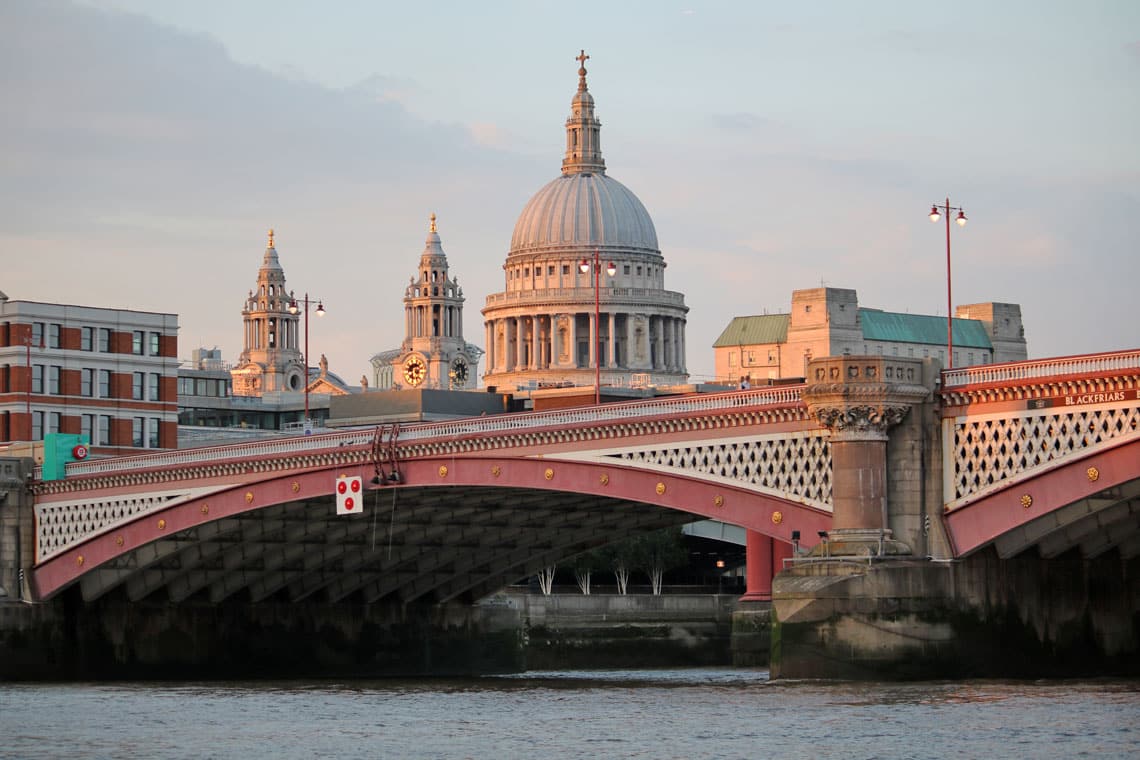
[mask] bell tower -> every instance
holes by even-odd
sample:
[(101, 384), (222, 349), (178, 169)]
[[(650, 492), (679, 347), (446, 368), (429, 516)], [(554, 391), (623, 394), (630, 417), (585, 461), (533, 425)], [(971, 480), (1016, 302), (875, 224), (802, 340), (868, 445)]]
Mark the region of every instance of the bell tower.
[(268, 233), (268, 241), (258, 275), (256, 288), (249, 292), (242, 313), (244, 326), (243, 347), (237, 366), (231, 371), (234, 395), (249, 396), (260, 396), (266, 393), (285, 391), (302, 391), (307, 378), (298, 343), (299, 315), (291, 314), (288, 308), (291, 300), (286, 288), (285, 278), (274, 244), (274, 232), (271, 228)]
[(430, 226), (416, 274), (410, 280), (403, 299), (405, 310), (405, 336), (400, 349), (392, 359), (392, 387), (407, 389), (443, 389), (460, 390), (474, 387), (477, 379), (477, 362), (483, 350), (466, 342), (463, 336), (463, 307), (465, 299), (457, 278), (450, 277), (447, 258), (442, 248), (434, 212), (430, 217)]

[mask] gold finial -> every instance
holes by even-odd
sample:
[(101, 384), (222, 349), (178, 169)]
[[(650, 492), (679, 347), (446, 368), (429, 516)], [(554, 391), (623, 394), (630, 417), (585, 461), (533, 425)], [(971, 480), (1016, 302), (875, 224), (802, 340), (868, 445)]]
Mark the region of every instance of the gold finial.
[(580, 62), (580, 67), (578, 71), (579, 77), (579, 90), (586, 90), (586, 85), (585, 78), (587, 71), (585, 67), (585, 61), (591, 57), (584, 53), (584, 48), (575, 59)]
[(274, 231), (271, 227), (268, 231), (268, 247), (273, 248), (274, 246)]
[(436, 215), (433, 211), (430, 216), (430, 232), (434, 233), (437, 232), (436, 219)]

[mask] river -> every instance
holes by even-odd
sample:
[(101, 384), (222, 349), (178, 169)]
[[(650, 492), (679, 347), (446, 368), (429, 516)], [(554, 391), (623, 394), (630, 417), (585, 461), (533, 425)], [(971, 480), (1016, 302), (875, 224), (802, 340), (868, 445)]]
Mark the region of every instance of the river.
[(261, 682), (0, 684), (0, 758), (316, 758), (647, 758), (844, 758), (1140, 758), (1140, 680), (871, 683), (769, 680), (765, 670), (682, 669), (676, 670), (531, 672), (513, 676), (436, 680)]

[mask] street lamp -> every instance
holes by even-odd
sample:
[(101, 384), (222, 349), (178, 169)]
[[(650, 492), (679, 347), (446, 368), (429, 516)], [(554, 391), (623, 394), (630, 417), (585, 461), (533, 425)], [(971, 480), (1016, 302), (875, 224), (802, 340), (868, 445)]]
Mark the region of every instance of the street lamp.
[[(599, 250), (595, 248), (592, 265), (589, 259), (583, 259), (580, 265), (580, 271), (584, 274), (588, 273), (592, 267), (594, 272), (595, 314), (593, 342), (595, 350), (595, 405), (600, 405), (600, 361), (601, 357), (600, 332), (600, 300), (599, 296), (600, 284), (600, 271)], [(612, 278), (616, 273), (616, 267), (611, 260), (606, 267), (607, 274)]]
[(944, 213), (946, 224), (946, 268), (948, 325), (947, 330), (947, 354), (946, 369), (950, 369), (953, 365), (953, 357), (952, 348), (953, 344), (952, 333), (952, 327), (953, 311), (951, 289), (951, 235), (950, 230), (951, 212), (957, 211), (956, 221), (959, 226), (965, 226), (967, 219), (962, 208), (951, 206), (948, 196), (944, 204), (933, 204), (929, 215), (931, 222), (937, 223)]
[[(291, 301), (288, 307), (290, 313), (296, 315), (300, 310), (302, 305), (304, 309), (304, 352), (303, 356), (304, 376), (303, 380), (304, 386), (304, 407), (305, 423), (309, 421), (309, 379), (308, 375), (309, 337), (309, 330), (308, 315), (311, 302), (307, 292), (300, 303), (291, 291)], [(315, 311), (318, 317), (323, 317), (325, 313), (322, 300), (318, 299)]]

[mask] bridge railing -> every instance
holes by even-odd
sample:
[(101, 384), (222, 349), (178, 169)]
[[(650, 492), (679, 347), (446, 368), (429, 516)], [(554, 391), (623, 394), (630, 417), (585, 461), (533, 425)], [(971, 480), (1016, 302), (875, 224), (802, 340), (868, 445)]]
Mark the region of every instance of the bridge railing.
[[(799, 404), (803, 386), (782, 386), (773, 388), (768, 387), (711, 394), (698, 394), (535, 412), (516, 413), (401, 426), (397, 442), (420, 441), (474, 435), (492, 435), (532, 430), (633, 420), (663, 416), (724, 411), (757, 407)], [(171, 467), (317, 452), (348, 446), (362, 446), (371, 444), (376, 429), (372, 427), (308, 436), (288, 436), (235, 444), (211, 446), (70, 463), (66, 467), (66, 475), (94, 475), (145, 469)]]
[(979, 384), (1000, 384), (1070, 375), (1107, 373), (1122, 370), (1140, 370), (1140, 349), (990, 365), (984, 365), (946, 370), (942, 374), (943, 388), (948, 388)]

